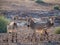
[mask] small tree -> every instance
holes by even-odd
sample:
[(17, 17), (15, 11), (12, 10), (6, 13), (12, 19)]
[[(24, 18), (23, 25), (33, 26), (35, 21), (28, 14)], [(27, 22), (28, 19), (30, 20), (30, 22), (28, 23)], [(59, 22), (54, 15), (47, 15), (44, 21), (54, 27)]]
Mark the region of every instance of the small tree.
[(60, 10), (59, 7), (60, 6), (54, 6), (55, 11), (56, 10)]
[(44, 1), (40, 0), (36, 0), (36, 3), (44, 3)]
[(55, 28), (55, 34), (60, 34), (60, 27), (56, 27), (58, 28)]
[(0, 33), (6, 33), (7, 31), (7, 25), (9, 21), (5, 18), (2, 16), (0, 16)]

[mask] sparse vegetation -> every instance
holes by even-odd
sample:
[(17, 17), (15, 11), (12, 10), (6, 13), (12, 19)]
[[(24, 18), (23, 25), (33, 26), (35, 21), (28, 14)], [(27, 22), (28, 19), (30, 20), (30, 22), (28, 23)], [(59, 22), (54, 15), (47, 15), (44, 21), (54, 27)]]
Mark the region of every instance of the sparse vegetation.
[(60, 10), (59, 6), (54, 6), (55, 11), (56, 10)]
[(2, 16), (0, 16), (0, 33), (6, 33), (7, 31), (7, 25), (9, 22), (7, 19)]
[(44, 3), (44, 1), (40, 0), (36, 0), (36, 3)]
[(60, 27), (57, 27), (55, 30), (55, 34), (60, 34)]

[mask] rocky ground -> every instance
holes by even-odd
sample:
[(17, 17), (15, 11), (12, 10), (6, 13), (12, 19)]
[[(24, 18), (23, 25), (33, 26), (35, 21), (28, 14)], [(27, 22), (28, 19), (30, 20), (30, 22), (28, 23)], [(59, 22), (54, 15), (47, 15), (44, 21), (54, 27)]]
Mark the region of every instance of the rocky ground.
[[(0, 45), (60, 45), (60, 35), (52, 34), (54, 33), (50, 32), (50, 30), (48, 30), (49, 32), (49, 38), (48, 36), (49, 40), (45, 40), (47, 39), (46, 36), (42, 35), (39, 34), (41, 33), (36, 33), (37, 38), (36, 36), (37, 39), (35, 43), (34, 39), (35, 39), (33, 35), (32, 37), (33, 33), (33, 30), (32, 29), (28, 29), (25, 25), (25, 27), (20, 27), (16, 29), (13, 30), (13, 33), (9, 33), (8, 31), (8, 33), (4, 33), (0, 34)], [(52, 42), (47, 42), (50, 40)], [(9, 30), (11, 30), (10, 28)], [(38, 35), (39, 35), (39, 36), (38, 37)], [(13, 37), (12, 38), (12, 36), (13, 36)], [(17, 36), (17, 37), (16, 38), (16, 36)], [(44, 40), (44, 38), (45, 38), (45, 39)], [(32, 39), (32, 40), (31, 41), (31, 39)], [(42, 40), (41, 41), (41, 39), (42, 39)], [(7, 42), (7, 40), (8, 40), (8, 41)], [(12, 42), (12, 40), (13, 40), (13, 41)]]

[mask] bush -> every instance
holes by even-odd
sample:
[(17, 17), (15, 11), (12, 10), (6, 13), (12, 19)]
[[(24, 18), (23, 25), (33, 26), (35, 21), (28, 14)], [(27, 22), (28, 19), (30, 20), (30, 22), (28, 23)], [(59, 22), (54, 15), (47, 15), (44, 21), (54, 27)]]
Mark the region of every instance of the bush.
[(60, 6), (55, 6), (54, 9), (56, 10), (60, 10), (59, 7)]
[(41, 0), (37, 0), (36, 3), (45, 3)]
[(7, 31), (7, 25), (9, 22), (7, 19), (2, 16), (0, 16), (0, 33), (6, 33)]
[(60, 27), (56, 27), (58, 28), (55, 28), (55, 34), (60, 34)]

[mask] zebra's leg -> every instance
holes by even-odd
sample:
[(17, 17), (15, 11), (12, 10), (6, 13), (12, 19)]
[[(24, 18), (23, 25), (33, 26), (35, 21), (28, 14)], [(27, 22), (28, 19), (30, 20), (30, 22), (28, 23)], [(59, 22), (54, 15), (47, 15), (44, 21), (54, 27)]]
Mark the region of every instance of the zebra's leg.
[(37, 42), (36, 31), (34, 29), (34, 32), (32, 36), (33, 37), (35, 42)]

